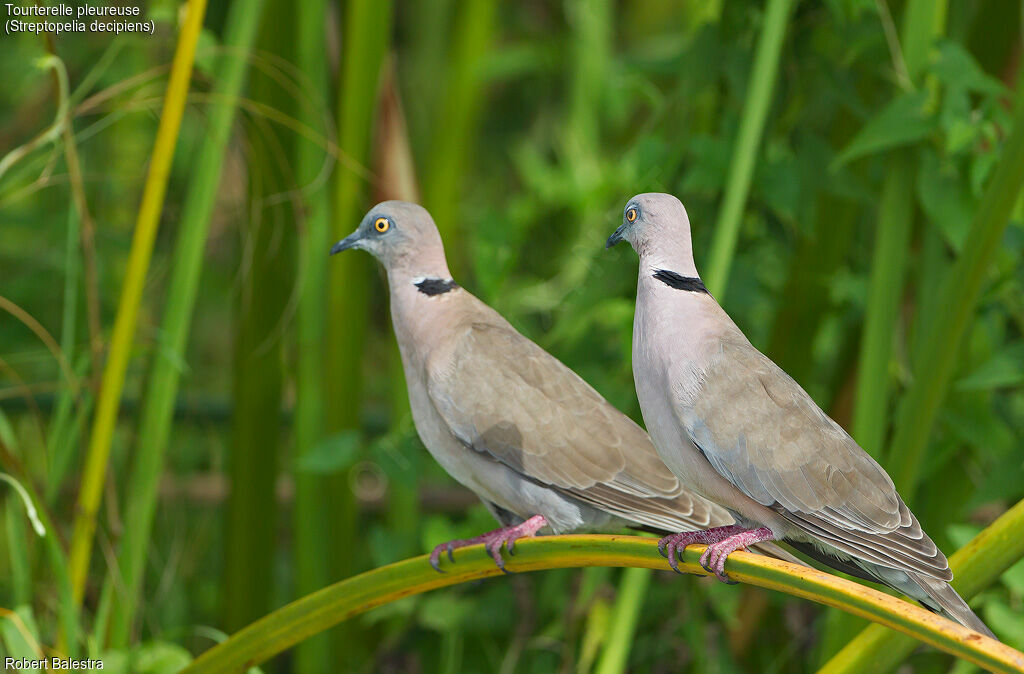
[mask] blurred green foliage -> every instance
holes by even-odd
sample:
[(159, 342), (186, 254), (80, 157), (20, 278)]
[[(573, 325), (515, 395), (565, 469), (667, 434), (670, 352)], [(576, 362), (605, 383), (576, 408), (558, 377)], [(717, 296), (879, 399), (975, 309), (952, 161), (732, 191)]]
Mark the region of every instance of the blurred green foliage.
[[(602, 249), (629, 195), (668, 190), (683, 199), (691, 218), (698, 269), (706, 265), (748, 91), (754, 50), (763, 27), (763, 3), (696, 0), (620, 3), (608, 0), (424, 2), (395, 0), (388, 39), (351, 54), (342, 42), (351, 2), (327, 3), (323, 19), (327, 84), (299, 70), (282, 21), (263, 21), (259, 51), (224, 48), (229, 1), (211, 3), (143, 301), (82, 615), (68, 615), (58, 562), (65, 551), (98, 371), (90, 356), (89, 302), (98, 303), (101, 344), (108, 340), (175, 37), (178, 2), (153, 0), (146, 10), (159, 23), (156, 37), (81, 35), (58, 37), (55, 51), (67, 67), (83, 191), (95, 230), (97, 285), (90, 287), (65, 144), (60, 139), (34, 147), (0, 179), (0, 293), (52, 336), (66, 358), (63, 368), (31, 325), (0, 308), (0, 468), (31, 488), (51, 529), (46, 543), (35, 538), (16, 493), (1, 485), (0, 604), (20, 617), (0, 616), (2, 651), (31, 654), (36, 642), (54, 647), (60, 626), (79, 655), (103, 655), (93, 622), (100, 586), (117, 583), (115, 560), (129, 502), (126, 481), (143, 428), (137, 418), (155, 357), (172, 357), (181, 379), (130, 647), (104, 656), (121, 671), (169, 672), (219, 638), (226, 623), (227, 479), (239, 391), (238, 308), (260, 286), (276, 294), (272, 314), (258, 318), (268, 338), (247, 344), (282, 373), (280, 424), (264, 418), (260, 433), (280, 432), (277, 466), (264, 465), (264, 499), (275, 519), (235, 536), (234, 568), (241, 550), (266, 550), (272, 582), (248, 590), (275, 607), (295, 597), (294, 476), (324, 480), (323, 530), (333, 535), (330, 491), (350, 489), (358, 526), (330, 551), (327, 576), (394, 561), (409, 550), (386, 506), (396, 488), (419, 494), (416, 550), (493, 528), (493, 520), (425, 454), (396, 395), (384, 278), (367, 264), (353, 264), (368, 297), (363, 351), (340, 355), (324, 340), (325, 359), (352, 358), (363, 375), (356, 393), (347, 381), (320, 382), (324, 390), (349, 391), (359, 428), (348, 428), (329, 398), (320, 441), (296, 450), (297, 306), (307, 288), (299, 250), (309, 203), (346, 183), (346, 208), (361, 212), (390, 188), (378, 134), (345, 141), (370, 148), (363, 159), (339, 153), (337, 123), (354, 110), (377, 110), (377, 90), (341, 97), (340, 74), (369, 68), (392, 53), (416, 177), (439, 219), (459, 281), (583, 376), (621, 409), (639, 418), (629, 363), (635, 266), (627, 251)], [(923, 332), (940, 288), (967, 235), (1021, 95), (1022, 3), (950, 0), (941, 37), (929, 45), (917, 89), (910, 86), (899, 33), (903, 2), (829, 0), (797, 3), (790, 17), (730, 273), (726, 308), (754, 343), (780, 362), (844, 427), (850, 424), (883, 184), (896, 155), (910, 167), (912, 182), (900, 196), (912, 224), (885, 375), (890, 419), (912, 382), (922, 344), (943, 336)], [(513, 577), (402, 600), (356, 620), (362, 671), (588, 671), (600, 663), (615, 617), (620, 570), (592, 569)], [(956, 374), (931, 433), (917, 493), (905, 494), (927, 530), (948, 554), (1024, 494), (1024, 205), (1018, 201), (960, 348)], [(626, 662), (632, 671), (813, 671), (829, 628), (818, 610), (797, 600), (657, 573), (645, 594)], [(161, 322), (188, 187), (210, 123), (216, 74), (232, 59), (246, 59), (254, 85), (241, 98), (211, 221), (186, 351), (166, 354)], [(51, 73), (35, 65), (48, 53), (44, 39), (22, 35), (0, 39), (0, 158), (45, 131), (58, 111)], [(1008, 644), (1024, 649), (1024, 566), (1020, 562), (978, 600), (981, 615)], [(275, 276), (254, 284), (256, 246), (277, 256)], [(909, 660), (915, 671), (948, 670), (948, 658), (925, 651)], [(311, 174), (308, 146), (299, 170), (292, 149), (302, 142), (316, 146), (323, 171)], [(300, 667), (286, 654), (268, 669), (314, 671), (314, 655)], [(332, 232), (354, 229), (358, 214), (331, 215)], [(881, 447), (867, 447), (885, 463), (893, 429), (886, 423)], [(363, 316), (335, 316), (335, 325), (360, 326)], [(267, 16), (281, 16), (280, 0), (267, 0)]]

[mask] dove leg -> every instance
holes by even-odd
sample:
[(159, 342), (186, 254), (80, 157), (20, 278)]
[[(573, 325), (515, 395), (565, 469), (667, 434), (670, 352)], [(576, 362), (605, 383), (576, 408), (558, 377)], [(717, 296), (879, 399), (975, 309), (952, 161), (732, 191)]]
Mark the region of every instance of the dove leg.
[(699, 562), (704, 569), (715, 574), (723, 582), (732, 583), (725, 574), (724, 567), (728, 555), (737, 550), (762, 542), (774, 540), (775, 536), (770, 528), (764, 527), (752, 530), (744, 530), (740, 527), (735, 527), (739, 532), (710, 544), (701, 556)]
[(678, 567), (678, 561), (683, 551), (688, 545), (695, 544), (711, 545), (747, 531), (743, 527), (736, 525), (727, 525), (729, 526), (716, 527), (705, 530), (683, 532), (667, 536), (659, 540), (658, 548), (660, 553), (668, 558), (670, 566), (678, 573), (682, 573)]
[(441, 553), (446, 551), (450, 561), (454, 563), (454, 549), (470, 546), (483, 543), (487, 552), (491, 556), (498, 568), (507, 573), (501, 553), (501, 548), (503, 544), (510, 554), (514, 554), (514, 544), (519, 538), (535, 536), (540, 529), (549, 524), (543, 515), (536, 515), (517, 525), (502, 528), (468, 539), (458, 539), (443, 543), (435, 547), (430, 556), (430, 564), (437, 572), (442, 572), (439, 566)]

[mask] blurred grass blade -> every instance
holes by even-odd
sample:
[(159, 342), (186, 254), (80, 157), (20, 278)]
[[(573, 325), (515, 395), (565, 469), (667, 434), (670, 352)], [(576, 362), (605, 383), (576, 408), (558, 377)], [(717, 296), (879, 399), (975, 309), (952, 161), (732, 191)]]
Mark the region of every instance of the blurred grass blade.
[(27, 534), (25, 523), (21, 513), (11, 506), (9, 499), (4, 509), (7, 546), (7, 552), (9, 559), (9, 580), (11, 588), (11, 595), (14, 605), (18, 606), (31, 603), (33, 595), (32, 591), (33, 585)]
[[(297, 319), (295, 430), (295, 458), (298, 462), (323, 439), (325, 428), (324, 402), (325, 310), (327, 303), (327, 249), (331, 245), (329, 189), (317, 182), (326, 165), (325, 149), (299, 138), (295, 150), (297, 184), (305, 186), (303, 216), (299, 229), (298, 282), (300, 290)], [(293, 519), (294, 543), (294, 589), (296, 596), (303, 596), (329, 583), (328, 535), (331, 513), (325, 511), (326, 486), (322, 476), (295, 469), (293, 473), (295, 488)], [(309, 78), (311, 105), (301, 106), (298, 120), (316, 129), (329, 119), (324, 108), (330, 101), (325, 42), (327, 15), (327, 0), (299, 0), (295, 34), (297, 68)], [(330, 670), (329, 643), (326, 634), (303, 643), (296, 651), (295, 672), (309, 674)]]
[(594, 671), (598, 674), (615, 674), (627, 671), (630, 651), (633, 644), (639, 616), (649, 586), (652, 573), (649, 569), (637, 568), (628, 568), (623, 571), (615, 603), (612, 608), (608, 629), (608, 637), (597, 665)]
[[(75, 396), (71, 387), (62, 387), (58, 395), (55, 410), (49, 425), (47, 441), (47, 459), (48, 469), (46, 478), (45, 497), (48, 504), (52, 505), (70, 462), (70, 456), (79, 445), (71, 433), (76, 429)], [(62, 302), (60, 348), (66, 361), (74, 368), (76, 363), (75, 342), (77, 319), (78, 292), (81, 278), (82, 256), (78, 255), (81, 230), (79, 217), (75, 208), (68, 208), (64, 266), (64, 285)], [(79, 400), (79, 411), (87, 404), (84, 400)], [(80, 376), (80, 371), (75, 371), (75, 377)]]
[[(952, 585), (968, 600), (996, 581), (1000, 575), (1024, 556), (1024, 499), (992, 523), (948, 560), (955, 576)], [(822, 667), (821, 673), (834, 674), (889, 671), (897, 666), (917, 646), (916, 642), (899, 633), (878, 625), (870, 625)]]
[[(439, 575), (422, 556), (372, 570), (331, 586), (273, 612), (210, 649), (182, 671), (186, 674), (232, 672), (260, 663), (328, 627), (390, 601), (446, 586), (502, 575), (480, 545), (458, 550), (455, 564)], [(1024, 654), (908, 602), (859, 584), (819, 571), (743, 551), (731, 554), (725, 568), (730, 579), (778, 591), (847, 610), (906, 633), (923, 642), (996, 671), (1017, 671), (1024, 666)], [(572, 535), (536, 537), (516, 544), (516, 556), (507, 560), (508, 569), (515, 572), (590, 566), (617, 566), (669, 570), (668, 563), (658, 552), (655, 539), (625, 536)], [(687, 573), (707, 575), (697, 562), (704, 546), (688, 546), (679, 567)]]
[(125, 524), (116, 568), (110, 574), (120, 573), (120, 578), (108, 577), (104, 589), (104, 601), (110, 601), (116, 586), (119, 593), (113, 603), (108, 637), (111, 648), (124, 648), (128, 643), (132, 623), (138, 603), (157, 500), (157, 488), (164, 462), (181, 373), (202, 266), (208, 229), (219, 189), (223, 165), (236, 109), (235, 101), (241, 93), (248, 66), (246, 55), (251, 50), (262, 12), (264, 0), (236, 0), (232, 3), (225, 33), (225, 45), (229, 55), (224, 57), (217, 74), (207, 127), (191, 178), (181, 217), (161, 331), (161, 346), (156, 350), (140, 416), (138, 440), (124, 502)]
[(733, 152), (726, 185), (716, 223), (705, 277), (708, 287), (720, 302), (724, 299), (731, 265), (735, 253), (743, 211), (746, 203), (777, 75), (778, 67), (788, 20), (793, 6), (793, 0), (767, 0), (766, 8), (748, 84), (740, 125)]
[[(232, 371), (232, 397), (235, 407), (231, 425), (230, 450), (227, 465), (231, 488), (228, 493), (224, 535), (224, 592), (221, 602), (226, 628), (234, 630), (270, 610), (274, 600), (278, 517), (278, 503), (275, 493), (282, 443), (282, 405), (285, 376), (283, 350), (290, 301), (294, 285), (294, 223), (297, 212), (297, 202), (287, 197), (294, 193), (295, 182), (291, 162), (294, 134), (282, 126), (271, 126), (262, 118), (252, 119), (259, 133), (250, 134), (249, 211), (243, 230), (246, 243), (236, 307)], [(294, 45), (295, 12), (288, 3), (271, 2), (263, 14), (256, 45), (268, 59), (289, 62)], [(273, 68), (253, 69), (249, 85), (250, 97), (266, 109), (290, 117), (299, 105), (289, 85)]]
[(906, 501), (912, 502), (927, 444), (940, 406), (949, 387), (961, 342), (969, 324), (993, 257), (997, 250), (1024, 181), (1024, 97), (1019, 98), (1011, 133), (1001, 149), (1001, 157), (976, 213), (961, 253), (946, 278), (940, 297), (941, 312), (934, 312), (923, 333), (930, 335), (916, 361), (913, 383), (899, 410), (891, 452), (890, 474)]
[(98, 509), (123, 387), (134, 336), (136, 320), (161, 212), (179, 129), (187, 97), (196, 47), (206, 7), (206, 0), (189, 0), (183, 25), (178, 39), (152, 155), (143, 193), (120, 300), (113, 330), (78, 500), (69, 563), (73, 601), (77, 605), (81, 603), (87, 576)]

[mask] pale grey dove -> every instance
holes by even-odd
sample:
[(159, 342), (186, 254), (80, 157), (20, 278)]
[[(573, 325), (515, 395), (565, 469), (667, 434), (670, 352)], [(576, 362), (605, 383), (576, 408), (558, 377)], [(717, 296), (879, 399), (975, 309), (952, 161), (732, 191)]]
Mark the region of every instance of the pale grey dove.
[[(415, 427), (424, 445), (449, 474), (476, 493), (503, 527), (473, 539), (455, 541), (435, 547), (430, 562), (437, 568), (441, 551), (483, 542), (499, 567), (504, 568), (500, 550), (504, 543), (511, 553), (515, 540), (546, 528), (558, 534), (579, 529), (604, 530), (630, 525), (667, 533), (686, 528), (726, 525), (734, 521), (724, 509), (690, 493), (660, 460), (647, 434), (566, 366), (517, 331), (503, 317), (451, 280), (439, 232), (428, 212), (418, 205), (388, 200), (372, 208), (353, 234), (333, 245), (332, 254), (352, 247), (368, 251), (384, 265), (388, 279), (392, 320), (403, 362)], [(790, 554), (772, 545), (762, 549), (773, 556), (796, 561)]]
[(702, 284), (693, 261), (689, 220), (681, 202), (671, 195), (654, 193), (634, 196), (625, 207), (622, 225), (608, 238), (608, 248), (625, 239), (640, 257), (633, 335), (633, 374), (645, 424), (661, 457), (688, 489), (729, 509), (740, 525), (668, 536), (661, 542), (671, 558), (689, 543), (710, 543), (700, 562), (723, 579), (725, 559), (732, 551), (754, 543), (783, 539), (809, 556), (842, 571), (898, 589), (930, 608), (984, 634), (992, 634), (950, 585), (952, 575), (947, 562), (900, 497), (887, 473), (789, 376), (751, 344)]

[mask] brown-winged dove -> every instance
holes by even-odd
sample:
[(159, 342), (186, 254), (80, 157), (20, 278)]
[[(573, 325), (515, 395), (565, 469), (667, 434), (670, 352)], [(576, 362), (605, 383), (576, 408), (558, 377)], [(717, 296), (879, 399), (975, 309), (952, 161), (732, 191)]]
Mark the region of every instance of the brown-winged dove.
[[(350, 248), (366, 250), (382, 263), (389, 279), (391, 316), (406, 377), (414, 424), (424, 445), (449, 474), (476, 493), (503, 527), (473, 539), (459, 540), (436, 546), (430, 560), (437, 569), (441, 551), (483, 542), (498, 566), (505, 570), (500, 550), (503, 543), (511, 553), (516, 538), (532, 536), (544, 527), (558, 534), (579, 529), (606, 530), (627, 525), (668, 533), (685, 528), (729, 525), (734, 521), (724, 509), (688, 492), (659, 458), (646, 433), (558, 360), (515, 330), (505, 319), (452, 280), (438, 231), (428, 212), (416, 204), (387, 200), (370, 210), (354, 233), (332, 246), (331, 254)], [(762, 550), (779, 558), (796, 559), (772, 544)]]
[(634, 196), (625, 207), (622, 225), (608, 238), (607, 248), (625, 239), (640, 257), (633, 335), (633, 373), (645, 424), (661, 457), (688, 489), (727, 508), (740, 524), (668, 536), (660, 542), (671, 558), (691, 542), (709, 544), (700, 563), (723, 579), (725, 559), (734, 550), (756, 543), (783, 539), (809, 556), (846, 573), (893, 587), (929, 608), (982, 633), (992, 634), (950, 585), (952, 575), (947, 562), (900, 497), (887, 473), (835, 422), (825, 414), (791, 377), (754, 347), (714, 299), (699, 278), (693, 259), (689, 221), (682, 203), (671, 195), (653, 193)]

